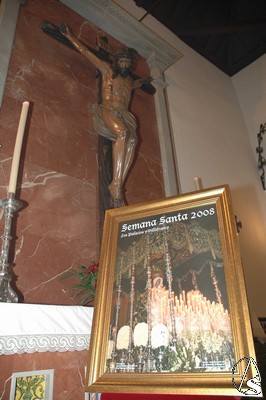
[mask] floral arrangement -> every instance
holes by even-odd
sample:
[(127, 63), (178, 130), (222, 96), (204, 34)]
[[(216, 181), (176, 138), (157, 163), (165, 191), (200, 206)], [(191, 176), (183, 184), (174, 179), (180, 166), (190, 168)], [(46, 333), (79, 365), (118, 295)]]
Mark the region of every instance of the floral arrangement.
[(77, 283), (72, 286), (71, 285), (71, 289), (76, 291), (76, 295), (78, 298), (78, 304), (86, 305), (94, 301), (96, 292), (97, 284), (98, 272), (99, 264), (94, 261), (88, 266), (80, 266), (78, 270), (76, 270), (69, 272), (64, 275), (64, 278), (77, 277)]

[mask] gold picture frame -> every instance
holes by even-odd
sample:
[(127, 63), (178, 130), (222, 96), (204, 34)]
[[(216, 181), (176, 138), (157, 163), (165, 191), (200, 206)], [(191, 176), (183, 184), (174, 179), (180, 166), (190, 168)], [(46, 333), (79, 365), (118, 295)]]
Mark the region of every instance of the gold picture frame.
[(168, 394), (209, 394), (236, 395), (247, 386), (246, 382), (257, 374), (256, 360), (234, 215), (232, 211), (230, 189), (228, 184), (187, 194), (110, 210), (106, 211), (102, 242), (99, 272), (86, 380), (86, 392), (115, 392)]

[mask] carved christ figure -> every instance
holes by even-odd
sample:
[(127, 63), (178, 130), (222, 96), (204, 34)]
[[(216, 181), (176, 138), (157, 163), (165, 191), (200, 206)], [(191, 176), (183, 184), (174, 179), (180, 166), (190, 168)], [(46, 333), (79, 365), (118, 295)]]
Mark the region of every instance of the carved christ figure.
[(137, 142), (136, 127), (136, 120), (134, 116), (128, 109), (132, 90), (139, 87), (145, 83), (150, 83), (152, 79), (150, 78), (134, 80), (131, 74), (131, 69), (135, 61), (134, 51), (127, 48), (122, 48), (115, 53), (113, 63), (111, 64), (101, 59), (93, 53), (80, 41), (76, 38), (64, 22), (60, 27), (61, 32), (73, 45), (77, 50), (93, 63), (100, 72), (102, 76), (101, 89), (101, 101), (92, 108), (94, 128), (98, 134), (107, 138), (112, 141), (112, 181), (108, 187), (112, 199), (114, 204), (123, 205), (123, 186), (134, 157)]

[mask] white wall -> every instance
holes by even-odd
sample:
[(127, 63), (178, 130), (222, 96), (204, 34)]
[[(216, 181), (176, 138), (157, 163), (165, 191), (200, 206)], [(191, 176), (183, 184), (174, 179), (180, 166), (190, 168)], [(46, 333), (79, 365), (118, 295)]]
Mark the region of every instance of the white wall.
[[(167, 92), (179, 178), (181, 193), (189, 192), (195, 190), (194, 183), (194, 177), (201, 177), (205, 188), (216, 186), (222, 184), (230, 184), (232, 195), (234, 212), (242, 223), (243, 228), (239, 236), (242, 258), (250, 306), (253, 313), (258, 316), (266, 316), (266, 303), (264, 299), (265, 276), (264, 269), (266, 257), (266, 246), (264, 242), (266, 235), (265, 215), (266, 211), (265, 200), (266, 193), (262, 190), (254, 154), (254, 142), (252, 146), (249, 134), (253, 135), (258, 131), (259, 123), (266, 122), (266, 95), (265, 58), (254, 63), (257, 67), (247, 68), (232, 79), (219, 70), (183, 43), (151, 16), (146, 16), (143, 21), (145, 25), (159, 35), (184, 55), (180, 60), (165, 72), (166, 80), (169, 85)], [(139, 19), (141, 15), (140, 8), (134, 6), (133, 1), (123, 0), (116, 0), (118, 4)]]
[(266, 228), (263, 221), (265, 210), (262, 203), (262, 195), (265, 202), (265, 194), (261, 187), (254, 155), (255, 150), (251, 145), (250, 140), (236, 94), (231, 79), (197, 56), (190, 54), (182, 59), (166, 73), (167, 79), (169, 84), (168, 93), (170, 113), (173, 126), (173, 133), (182, 192), (193, 191), (193, 176), (201, 176), (205, 188), (227, 183), (231, 186), (234, 211), (238, 218), (242, 222), (243, 228), (239, 236), (241, 252), (250, 304), (254, 313), (260, 316), (266, 315), (266, 305), (263, 301), (264, 285), (263, 272), (266, 256), (266, 248), (264, 240), (266, 236)]
[[(255, 171), (254, 180), (250, 182), (250, 195), (252, 194), (254, 200), (247, 203), (245, 218), (245, 225), (247, 224), (249, 234), (243, 237), (242, 250), (243, 259), (246, 267), (249, 271), (248, 285), (252, 288), (256, 302), (257, 315), (262, 316), (266, 315), (265, 311), (266, 305), (264, 299), (264, 290), (266, 283), (266, 274), (265, 270), (266, 264), (266, 191), (263, 190), (260, 179), (260, 172), (257, 168), (258, 155), (256, 153), (256, 147), (258, 146), (257, 137), (260, 128), (260, 124), (266, 123), (266, 55), (264, 55), (234, 76), (232, 82), (235, 88), (242, 113), (247, 133), (249, 137)], [(261, 145), (264, 149), (263, 155), (266, 156), (266, 134)]]

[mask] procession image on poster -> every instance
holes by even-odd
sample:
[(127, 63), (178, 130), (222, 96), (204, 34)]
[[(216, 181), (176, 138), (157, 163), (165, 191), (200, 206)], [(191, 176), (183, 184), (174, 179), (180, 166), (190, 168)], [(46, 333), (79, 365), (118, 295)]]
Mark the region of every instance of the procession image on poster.
[(113, 292), (106, 371), (111, 373), (146, 372), (230, 372), (234, 364), (234, 352), (221, 245), (216, 206), (210, 203), (202, 206), (193, 207), (126, 221), (119, 223)]

